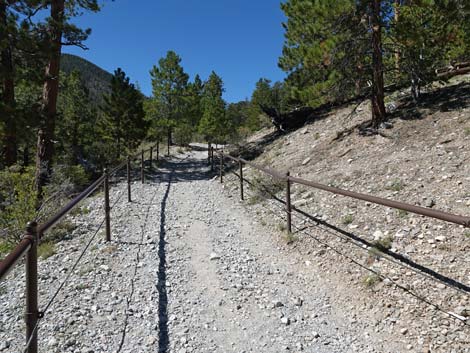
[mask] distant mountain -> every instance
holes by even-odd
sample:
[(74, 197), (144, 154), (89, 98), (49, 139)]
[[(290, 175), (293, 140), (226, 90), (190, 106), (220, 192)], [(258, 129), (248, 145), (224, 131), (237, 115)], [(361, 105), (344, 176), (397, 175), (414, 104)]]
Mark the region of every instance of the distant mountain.
[(103, 95), (110, 93), (110, 83), (113, 76), (112, 74), (92, 63), (78, 56), (69, 54), (62, 54), (61, 61), (61, 70), (68, 74), (77, 69), (81, 74), (85, 86), (89, 89), (91, 98), (98, 104), (102, 102)]

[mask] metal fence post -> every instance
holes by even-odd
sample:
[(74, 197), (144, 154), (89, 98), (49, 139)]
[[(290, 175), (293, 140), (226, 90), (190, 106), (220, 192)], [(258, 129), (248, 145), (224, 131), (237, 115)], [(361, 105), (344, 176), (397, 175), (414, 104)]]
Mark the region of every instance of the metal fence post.
[(141, 153), (141, 181), (143, 185), (145, 182), (144, 165), (144, 150), (142, 150)]
[(224, 153), (222, 149), (220, 159), (220, 183), (223, 183), (223, 176), (224, 160)]
[(290, 177), (290, 173), (289, 170), (286, 174), (286, 181), (287, 179), (286, 186), (286, 202), (287, 222), (287, 230), (290, 234), (292, 232), (291, 217), (292, 210), (291, 203), (291, 183), (289, 177)]
[(159, 141), (157, 141), (157, 151), (156, 160), (158, 164), (159, 161)]
[(127, 159), (127, 184), (128, 198), (128, 202), (131, 202), (131, 169), (130, 156), (128, 156)]
[(26, 329), (26, 335), (27, 353), (37, 353), (38, 349), (38, 331), (37, 324), (40, 316), (38, 309), (38, 277), (37, 262), (38, 258), (37, 253), (38, 238), (37, 229), (37, 222), (30, 222), (27, 226), (25, 238), (29, 239), (31, 243), (31, 247), (26, 256), (26, 311), (25, 315)]
[(111, 239), (110, 217), (110, 210), (109, 189), (109, 177), (107, 169), (105, 169), (104, 172), (105, 177), (104, 181), (105, 211), (105, 228), (106, 240), (108, 243)]
[(211, 144), (212, 143), (208, 142), (208, 164), (211, 163)]
[(211, 145), (211, 170), (213, 173), (214, 169), (214, 149)]
[(243, 175), (243, 165), (241, 160), (239, 160), (239, 169), (240, 185), (240, 189), (241, 199), (243, 202), (244, 198), (244, 192)]

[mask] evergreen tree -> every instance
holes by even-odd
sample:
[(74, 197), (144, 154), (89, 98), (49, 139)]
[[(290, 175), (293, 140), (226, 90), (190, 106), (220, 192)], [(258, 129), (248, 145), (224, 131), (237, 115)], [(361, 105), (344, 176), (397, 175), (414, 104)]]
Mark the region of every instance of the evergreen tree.
[(58, 101), (59, 118), (56, 129), (56, 134), (58, 137), (58, 148), (62, 161), (73, 166), (84, 162), (92, 157), (87, 153), (96, 139), (97, 135), (95, 127), (96, 123), (96, 112), (92, 107), (91, 101), (88, 90), (84, 85), (78, 71), (73, 71), (68, 75), (63, 75)]
[(372, 113), (372, 125), (376, 128), (385, 119), (383, 65), (382, 33), (384, 20), (389, 14), (390, 2), (385, 0), (340, 0), (336, 1), (318, 0), (290, 0), (280, 5), (289, 20), (284, 25), (286, 30), (283, 54), (279, 61), (280, 67), (290, 74), (288, 80), (293, 89), (293, 94), (302, 102), (314, 106), (330, 101), (345, 99), (362, 90), (366, 80), (372, 83), (367, 93), (371, 97)]
[(104, 96), (104, 103), (102, 110), (104, 114), (103, 119), (101, 124), (103, 137), (113, 149), (117, 161), (123, 156), (123, 152), (128, 153), (135, 149), (146, 135), (147, 131), (147, 123), (145, 119), (143, 96), (135, 87), (126, 76), (125, 72), (118, 68), (114, 73), (111, 83), (111, 93)]
[(225, 142), (230, 132), (231, 127), (225, 115), (225, 103), (222, 97), (223, 91), (223, 81), (213, 70), (204, 86), (202, 102), (203, 114), (198, 127), (199, 133), (205, 138), (208, 143), (214, 143), (212, 142), (220, 143)]
[(255, 131), (265, 126), (270, 126), (270, 121), (261, 108), (267, 108), (274, 109), (278, 114), (285, 113), (288, 109), (288, 94), (285, 83), (277, 82), (272, 85), (270, 80), (262, 78), (256, 83), (255, 89), (253, 92), (251, 98), (251, 103), (248, 118), (246, 122), (246, 127), (251, 131)]
[(21, 143), (20, 135), (25, 133), (18, 128), (25, 125), (16, 103), (16, 89), (19, 81), (27, 79), (33, 86), (42, 79), (38, 70), (43, 64), (42, 38), (38, 30), (39, 26), (28, 20), (33, 14), (35, 7), (38, 6), (37, 1), (18, 0), (14, 1), (0, 0), (0, 126), (3, 126), (3, 133), (0, 133), (1, 152), (3, 152), (3, 162), (8, 166), (16, 163), (18, 149)]
[(420, 87), (437, 79), (437, 73), (438, 69), (445, 67), (455, 61), (467, 59), (470, 42), (468, 19), (469, 21), (470, 3), (463, 1), (414, 1), (410, 0), (399, 4), (395, 6), (395, 13), (399, 5), (399, 17), (395, 16), (395, 20), (392, 26), (392, 34), (395, 51), (400, 53), (400, 59), (398, 75), (398, 80), (411, 83), (411, 92), (416, 102), (419, 98)]
[(57, 108), (57, 101), (59, 86), (60, 63), (61, 51), (63, 45), (73, 45), (83, 47), (83, 42), (91, 32), (91, 29), (81, 30), (70, 22), (71, 18), (78, 16), (84, 10), (96, 12), (100, 10), (96, 0), (48, 0), (46, 1), (35, 1), (37, 9), (50, 9), (50, 16), (46, 20), (44, 25), (40, 29), (44, 40), (47, 57), (42, 103), (40, 127), (38, 133), (38, 138), (36, 160), (36, 172), (35, 183), (39, 201), (41, 200), (43, 187), (47, 182), (52, 170), (52, 164), (54, 153), (54, 135), (56, 122)]
[(155, 106), (154, 111), (158, 114), (155, 118), (158, 120), (157, 124), (162, 128), (167, 129), (168, 137), (168, 143), (171, 144), (172, 140), (172, 131), (182, 120), (184, 116), (185, 99), (188, 83), (189, 76), (184, 71), (181, 65), (181, 59), (174, 51), (168, 51), (166, 57), (159, 60), (158, 67), (154, 65), (150, 72), (152, 80), (153, 98)]

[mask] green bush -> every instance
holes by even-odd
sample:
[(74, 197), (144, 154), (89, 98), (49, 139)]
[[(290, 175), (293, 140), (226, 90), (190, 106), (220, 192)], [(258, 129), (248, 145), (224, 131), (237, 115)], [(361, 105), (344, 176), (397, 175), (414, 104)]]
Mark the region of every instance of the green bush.
[(39, 243), (38, 250), (38, 256), (44, 259), (46, 259), (56, 253), (55, 246), (53, 242), (48, 241), (40, 244)]
[(36, 208), (36, 201), (34, 183), (34, 173), (32, 168), (28, 168), (22, 172), (17, 168), (13, 167), (0, 172), (0, 242), (15, 243), (23, 236), (27, 223), (36, 219), (37, 215)]

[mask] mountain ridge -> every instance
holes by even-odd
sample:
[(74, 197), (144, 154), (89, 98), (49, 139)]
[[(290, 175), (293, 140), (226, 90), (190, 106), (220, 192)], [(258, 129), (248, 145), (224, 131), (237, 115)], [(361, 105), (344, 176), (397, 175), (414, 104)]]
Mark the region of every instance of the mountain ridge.
[(112, 74), (95, 64), (79, 56), (71, 54), (62, 54), (61, 59), (61, 69), (64, 73), (68, 74), (77, 69), (80, 73), (84, 84), (89, 91), (90, 98), (97, 104), (100, 104), (103, 99), (103, 95), (111, 93), (111, 80), (113, 76)]

